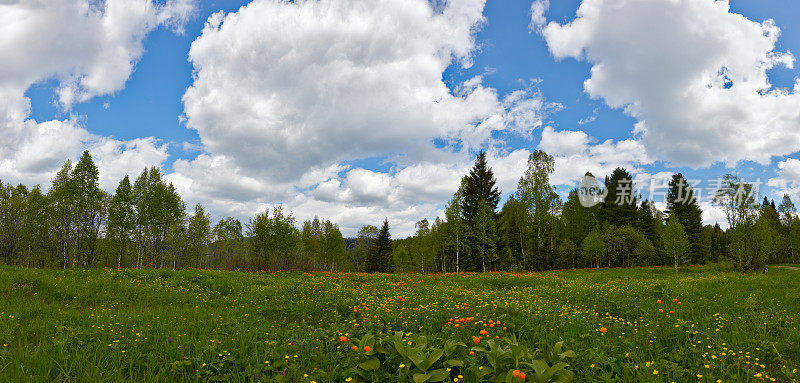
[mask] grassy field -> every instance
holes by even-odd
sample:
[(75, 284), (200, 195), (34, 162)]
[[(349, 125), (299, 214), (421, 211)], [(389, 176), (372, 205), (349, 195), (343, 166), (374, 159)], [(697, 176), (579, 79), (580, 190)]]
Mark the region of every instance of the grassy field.
[(548, 379), (690, 382), (745, 381), (798, 381), (800, 364), (800, 271), (773, 268), (768, 274), (742, 275), (717, 266), (693, 267), (676, 275), (670, 268), (578, 270), (528, 274), (384, 275), (312, 273), (246, 273), (188, 270), (42, 270), (0, 267), (0, 381), (82, 381), (285, 381), (289, 382), (392, 381), (547, 381), (547, 368), (555, 372)]

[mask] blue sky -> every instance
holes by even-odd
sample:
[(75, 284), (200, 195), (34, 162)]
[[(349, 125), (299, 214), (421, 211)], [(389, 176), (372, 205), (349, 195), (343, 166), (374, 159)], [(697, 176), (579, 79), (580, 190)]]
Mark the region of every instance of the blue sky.
[[(349, 231), (384, 216), (389, 216), (400, 222), (400, 231), (410, 231), (415, 220), (436, 215), (450, 193), (444, 188), (416, 200), (408, 195), (420, 195), (413, 187), (402, 183), (401, 170), (421, 164), (431, 164), (417, 171), (458, 173), (468, 162), (461, 145), (449, 146), (436, 135), (420, 135), (418, 141), (439, 143), (432, 146), (443, 153), (421, 155), (413, 154), (425, 150), (414, 143), (398, 145), (378, 139), (366, 142), (384, 149), (354, 149), (330, 154), (320, 153), (318, 160), (308, 162), (306, 167), (294, 166), (298, 159), (286, 158), (286, 164), (280, 162), (280, 156), (253, 159), (249, 152), (236, 153), (236, 143), (224, 142), (226, 124), (238, 124), (237, 116), (224, 116), (215, 109), (213, 116), (206, 118), (184, 104), (183, 97), (192, 86), (200, 93), (213, 94), (213, 84), (196, 81), (201, 63), (207, 68), (235, 63), (241, 52), (228, 52), (229, 58), (222, 58), (226, 53), (212, 39), (237, 38), (254, 47), (265, 47), (273, 43), (279, 46), (280, 28), (293, 28), (292, 4), (264, 2), (273, 4), (261, 10), (254, 6), (238, 11), (250, 1), (172, 1), (153, 4), (140, 0), (153, 6), (153, 16), (179, 5), (190, 6), (189, 12), (184, 7), (178, 21), (152, 24), (143, 31), (142, 52), (131, 54), (132, 69), (124, 81), (97, 91), (86, 85), (80, 85), (89, 96), (84, 100), (65, 106), (58, 92), (70, 76), (90, 76), (91, 71), (72, 67), (34, 74), (23, 95), (30, 100), (29, 121), (72, 121), (77, 129), (85, 130), (92, 138), (82, 138), (80, 147), (91, 148), (99, 141), (111, 138), (118, 146), (136, 139), (151, 138), (155, 153), (160, 146), (166, 152), (154, 160), (186, 194), (187, 201), (202, 203), (210, 208), (216, 219), (230, 215), (244, 219), (252, 212), (280, 204), (288, 205), (300, 219), (315, 214), (330, 215)], [(674, 120), (663, 113), (670, 105), (654, 105), (650, 100), (659, 98), (650, 94), (659, 90), (631, 84), (605, 83), (592, 94), (583, 86), (594, 66), (604, 62), (607, 69), (620, 61), (608, 55), (609, 46), (628, 44), (636, 54), (636, 44), (658, 40), (659, 36), (639, 40), (601, 30), (585, 41), (581, 41), (583, 54), (578, 57), (555, 46), (567, 38), (576, 38), (565, 31), (574, 20), (581, 1), (537, 1), (546, 5), (546, 23), (539, 28), (531, 27), (532, 1), (488, 0), (484, 5), (479, 2), (462, 1), (458, 6), (478, 8), (484, 20), (461, 27), (473, 31), (467, 57), (471, 64), (466, 68), (459, 58), (463, 35), (435, 43), (453, 50), (453, 60), (447, 59), (441, 79), (456, 102), (468, 98), (457, 93), (459, 88), (478, 75), (481, 89), (494, 91), (498, 104), (515, 91), (527, 90), (525, 99), (557, 106), (526, 111), (537, 124), (517, 128), (493, 129), (472, 147), (469, 153), (482, 146), (495, 148), (497, 160), (513, 158), (512, 153), (521, 150), (532, 151), (545, 145), (542, 141), (543, 132), (548, 128), (551, 135), (566, 132), (582, 132), (588, 138), (582, 159), (603, 162), (602, 170), (624, 165), (636, 173), (682, 172), (689, 178), (710, 179), (732, 170), (746, 179), (775, 180), (761, 192), (775, 199), (779, 193), (797, 191), (791, 168), (800, 148), (791, 145), (771, 153), (768, 140), (764, 145), (763, 153), (731, 155), (732, 163), (710, 163), (703, 157), (677, 167), (668, 165), (679, 155), (658, 145), (658, 139), (648, 141), (632, 133), (638, 121), (655, 117), (661, 137), (668, 136)], [(770, 52), (800, 52), (800, 2), (785, 0), (731, 0), (729, 13), (709, 15), (709, 24), (718, 26), (714, 33), (743, 26), (729, 14), (742, 14), (748, 23), (766, 24), (771, 19), (781, 32)], [(765, 72), (773, 89), (786, 88), (786, 101), (770, 101), (769, 107), (790, 109), (790, 104), (796, 101), (791, 90), (798, 78), (798, 69), (772, 64)], [(212, 15), (220, 11), (227, 16), (270, 11), (275, 16), (262, 22), (279, 24), (273, 28), (261, 29), (254, 25), (246, 25), (244, 16), (236, 23), (225, 18), (221, 28), (211, 28), (204, 34), (204, 26)], [(635, 158), (639, 152), (622, 156), (618, 164), (613, 158), (588, 156), (595, 144), (601, 146), (607, 139), (611, 145), (628, 140), (642, 142), (642, 158)], [(791, 137), (791, 127), (800, 132), (796, 119), (789, 118), (776, 128), (769, 122), (752, 117), (726, 117), (736, 127), (736, 118), (740, 118), (745, 129), (779, 130)], [(252, 95), (268, 100), (277, 95), (295, 95), (295, 90), (308, 86), (289, 75), (284, 84), (276, 79), (267, 83), (287, 86), (286, 91)], [(725, 67), (742, 67), (741, 79), (753, 78), (747, 63), (726, 62), (737, 58), (720, 48), (719, 58)], [(255, 122), (248, 122), (256, 125), (251, 133), (242, 127), (237, 137), (247, 143), (247, 137), (269, 144), (268, 134)], [(254, 170), (250, 160), (263, 163), (263, 167), (286, 168), (296, 173), (315, 174), (302, 180), (267, 170)], [(644, 100), (637, 113), (609, 106), (615, 96), (637, 104), (639, 98)], [(26, 176), (24, 171), (8, 171), (7, 179), (29, 183), (42, 182), (42, 175)], [(253, 74), (272, 74), (269, 53), (265, 53), (265, 58), (252, 68)], [(716, 132), (702, 135), (710, 140), (714, 133), (725, 139), (725, 128), (710, 124), (689, 128)], [(240, 177), (221, 183), (198, 180), (205, 174), (216, 173)], [(340, 123), (357, 125), (365, 121), (363, 115), (347, 116), (347, 106), (342, 107)], [(520, 174), (503, 175), (504, 193), (513, 192), (514, 181)], [(192, 43), (202, 39), (208, 45), (192, 59), (190, 49)], [(202, 110), (213, 106), (199, 96), (188, 101)], [(315, 119), (297, 125), (321, 130), (337, 128), (332, 125), (314, 125)], [(663, 59), (666, 73), (671, 71), (670, 66), (680, 66), (681, 57)], [(586, 22), (602, 25), (615, 22), (609, 14)], [(764, 33), (752, 35), (754, 49), (760, 49)], [(642, 15), (643, 25), (630, 24), (629, 29), (641, 28), (647, 34), (646, 15)], [(506, 164), (494, 168), (519, 170), (524, 164)], [(487, 112), (471, 121), (476, 125), (495, 112)], [(383, 200), (380, 193), (396, 193), (399, 198)], [(295, 51), (305, 49), (302, 41), (292, 41)], [(759, 164), (750, 160), (765, 157), (772, 158), (766, 163)], [(575, 163), (566, 151), (563, 164)], [(348, 140), (358, 147), (359, 133)], [(454, 188), (452, 177), (444, 177), (449, 188)], [(337, 9), (346, 15), (348, 5), (339, 5)], [(718, 153), (731, 153), (733, 149), (720, 147)], [(229, 84), (237, 79), (229, 77), (218, 80)], [(151, 163), (141, 163), (124, 169), (136, 169)], [(633, 0), (616, 0), (618, 4), (637, 3)], [(626, 94), (617, 94), (627, 87), (636, 88)], [(572, 186), (563, 184), (558, 188), (562, 193)], [(240, 28), (243, 32), (236, 34), (226, 29)], [(11, 151), (0, 153), (9, 158), (15, 157)], [(473, 110), (482, 107), (470, 104), (466, 109)], [(255, 110), (260, 119), (265, 117), (261, 110)], [(118, 179), (109, 179), (106, 185), (113, 185)], [(238, 70), (248, 70), (246, 61)], [(659, 76), (657, 67), (649, 76)], [(404, 129), (404, 122), (398, 122), (398, 129)], [(311, 107), (302, 114), (315, 113)], [(707, 35), (705, 39), (714, 41), (715, 36)], [(31, 12), (51, 12), (32, 8)], [(454, 1), (442, 7), (455, 7)], [(221, 50), (216, 58), (212, 49)], [(699, 112), (706, 121), (712, 118)], [(576, 172), (561, 174), (561, 179)], [(686, 133), (675, 131), (677, 138)], [(685, 10), (675, 8), (676, 15)], [(464, 134), (462, 127), (455, 135)], [(366, 95), (368, 99), (382, 96)], [(665, 23), (665, 28), (677, 27)], [(0, 86), (4, 80), (0, 71)]]

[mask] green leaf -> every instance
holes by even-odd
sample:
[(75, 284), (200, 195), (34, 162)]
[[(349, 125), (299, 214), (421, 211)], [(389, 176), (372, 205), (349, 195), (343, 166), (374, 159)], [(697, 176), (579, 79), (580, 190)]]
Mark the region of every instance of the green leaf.
[(426, 359), (425, 355), (420, 352), (418, 352), (407, 356), (418, 368), (419, 368), (423, 370), (423, 371), (428, 369), (426, 368), (422, 369), (422, 365), (423, 367), (426, 360)]
[(574, 374), (572, 371), (564, 369), (564, 370), (558, 372), (554, 377), (553, 382), (558, 383), (570, 383), (572, 382), (574, 378)]
[(430, 378), (430, 375), (428, 374), (417, 373), (413, 375), (413, 379), (415, 383), (421, 383), (428, 382)]
[(562, 362), (561, 362), (549, 368), (544, 375), (540, 378), (542, 382), (543, 381), (546, 382), (550, 381), (551, 377), (560, 371), (565, 369), (567, 365), (566, 363)]
[(376, 358), (371, 358), (357, 365), (361, 368), (367, 371), (374, 371), (379, 369), (380, 367), (380, 361)]
[(545, 373), (547, 371), (548, 367), (547, 363), (541, 360), (534, 360), (530, 363), (525, 363), (528, 365), (533, 369), (537, 376), (541, 378)]
[(449, 374), (446, 369), (439, 369), (437, 370), (432, 371), (428, 374), (430, 375), (429, 382), (440, 382), (445, 380), (449, 378)]
[(449, 367), (462, 367), (464, 366), (464, 362), (460, 360), (455, 359), (451, 359), (444, 362), (444, 366)]
[(577, 355), (576, 354), (573, 350), (569, 350), (562, 353), (559, 356), (562, 358), (573, 358)]
[(440, 349), (435, 349), (437, 350), (432, 351), (429, 357), (427, 358), (426, 363), (426, 369), (431, 367), (434, 364), (443, 356), (444, 352)]

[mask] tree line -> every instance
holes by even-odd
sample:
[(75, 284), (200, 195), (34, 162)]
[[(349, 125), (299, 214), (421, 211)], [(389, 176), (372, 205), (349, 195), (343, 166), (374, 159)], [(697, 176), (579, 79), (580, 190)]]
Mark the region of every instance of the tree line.
[(199, 203), (190, 212), (172, 184), (165, 182), (159, 168), (146, 168), (133, 182), (125, 175), (112, 195), (99, 188), (99, 172), (89, 153), (85, 151), (75, 166), (68, 160), (55, 176), (48, 191), (44, 193), (39, 185), (30, 189), (25, 186), (0, 183), (0, 254), (5, 263), (30, 267), (54, 267), (185, 268), (205, 268), (267, 270), (293, 269), (316, 270), (349, 270), (344, 240), (338, 226), (329, 221), (316, 218), (305, 222), (298, 228), (294, 217), (279, 207), (257, 214), (244, 224), (233, 217), (221, 219), (212, 226), (211, 217)]
[[(570, 190), (564, 202), (549, 181), (554, 169), (554, 158), (543, 151), (535, 151), (529, 157), (526, 171), (519, 180), (517, 188), (500, 208), (501, 193), (496, 186), (496, 180), (483, 152), (478, 153), (474, 166), (463, 178), (459, 189), (445, 207), (444, 216), (431, 222), (426, 219), (417, 222), (415, 236), (395, 241), (392, 256), (366, 263), (383, 266), (366, 271), (473, 272), (508, 270), (526, 270), (537, 271), (566, 268), (625, 267), (659, 265), (675, 267), (711, 262), (730, 261), (741, 271), (761, 270), (769, 263), (799, 262), (797, 252), (800, 248), (800, 225), (793, 202), (786, 194), (778, 207), (766, 198), (759, 202), (754, 186), (731, 174), (724, 175), (712, 201), (726, 213), (728, 228), (723, 230), (719, 224), (704, 225), (695, 190), (681, 173), (673, 175), (665, 194), (666, 211), (659, 211), (652, 202), (635, 195), (632, 175), (624, 168), (616, 168), (602, 183), (607, 193), (593, 206), (583, 206), (579, 188)], [(359, 231), (356, 247), (367, 257), (370, 242), (377, 238), (378, 228), (366, 226)]]
[(702, 224), (702, 214), (693, 188), (681, 174), (673, 175), (665, 196), (666, 209), (660, 212), (653, 203), (634, 194), (632, 174), (619, 167), (601, 182), (607, 194), (587, 206), (579, 188), (572, 189), (564, 202), (549, 181), (554, 169), (554, 158), (541, 150), (533, 152), (515, 190), (500, 207), (502, 196), (483, 150), (477, 154), (475, 163), (445, 207), (443, 217), (418, 221), (414, 236), (392, 241), (388, 219), (379, 227), (366, 224), (353, 239), (344, 239), (336, 223), (315, 218), (298, 225), (293, 215), (279, 206), (257, 214), (245, 223), (229, 216), (212, 224), (210, 216), (200, 204), (189, 211), (172, 184), (165, 182), (159, 168), (146, 169), (132, 182), (124, 176), (112, 195), (99, 188), (99, 172), (87, 151), (74, 166), (69, 161), (57, 172), (48, 191), (0, 182), (0, 254), (5, 263), (33, 267), (203, 268), (261, 270), (308, 270), (390, 272), (480, 272), (504, 270), (535, 271), (564, 268), (619, 267), (658, 265), (680, 266), (727, 260), (743, 271), (760, 270), (768, 263), (797, 262), (800, 245), (800, 226), (793, 201), (786, 194), (778, 206), (765, 197), (761, 202), (753, 186), (733, 175), (725, 175), (713, 199), (726, 215), (728, 228)]

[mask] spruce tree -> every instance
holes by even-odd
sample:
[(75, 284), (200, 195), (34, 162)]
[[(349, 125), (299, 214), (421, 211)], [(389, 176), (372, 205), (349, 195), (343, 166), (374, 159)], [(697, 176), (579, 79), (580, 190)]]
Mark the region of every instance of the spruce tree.
[(367, 272), (389, 272), (393, 271), (393, 261), (392, 242), (387, 218), (384, 222), (383, 225), (376, 238), (367, 261)]
[(605, 182), (605, 187), (608, 192), (600, 208), (600, 219), (601, 223), (607, 223), (618, 228), (628, 225), (635, 225), (637, 222), (637, 197), (634, 193), (633, 184), (633, 177), (628, 171), (623, 168), (616, 168), (612, 173), (610, 177), (606, 177)]
[(500, 192), (495, 185), (497, 184), (492, 169), (488, 167), (485, 153), (482, 149), (477, 155), (475, 163), (467, 177), (464, 189), (463, 202), (463, 214), (465, 219), (469, 224), (473, 223), (478, 214), (479, 210), (480, 201), (484, 201), (489, 209), (494, 213), (497, 209), (501, 196)]
[[(501, 194), (496, 186), (496, 181), (492, 169), (488, 167), (485, 152), (481, 150), (478, 154), (474, 165), (466, 179), (463, 197), (463, 215), (465, 226), (465, 245), (467, 252), (462, 263), (467, 271), (483, 271), (485, 251), (487, 243), (482, 241), (496, 241), (495, 237), (489, 238), (481, 237), (478, 226), (478, 217), (481, 211), (481, 204), (485, 204), (485, 209), (489, 211), (492, 216), (491, 222), (484, 220), (481, 224), (496, 224), (496, 211), (500, 200)], [(495, 242), (488, 243), (488, 248), (494, 249)], [(495, 226), (492, 230), (497, 231)]]
[(691, 248), (689, 252), (689, 261), (692, 263), (704, 263), (708, 254), (704, 250), (702, 238), (702, 212), (698, 204), (694, 189), (688, 183), (680, 172), (674, 175), (669, 184), (669, 188), (666, 195), (667, 209), (666, 213), (668, 218), (675, 217), (682, 226), (687, 236)]

